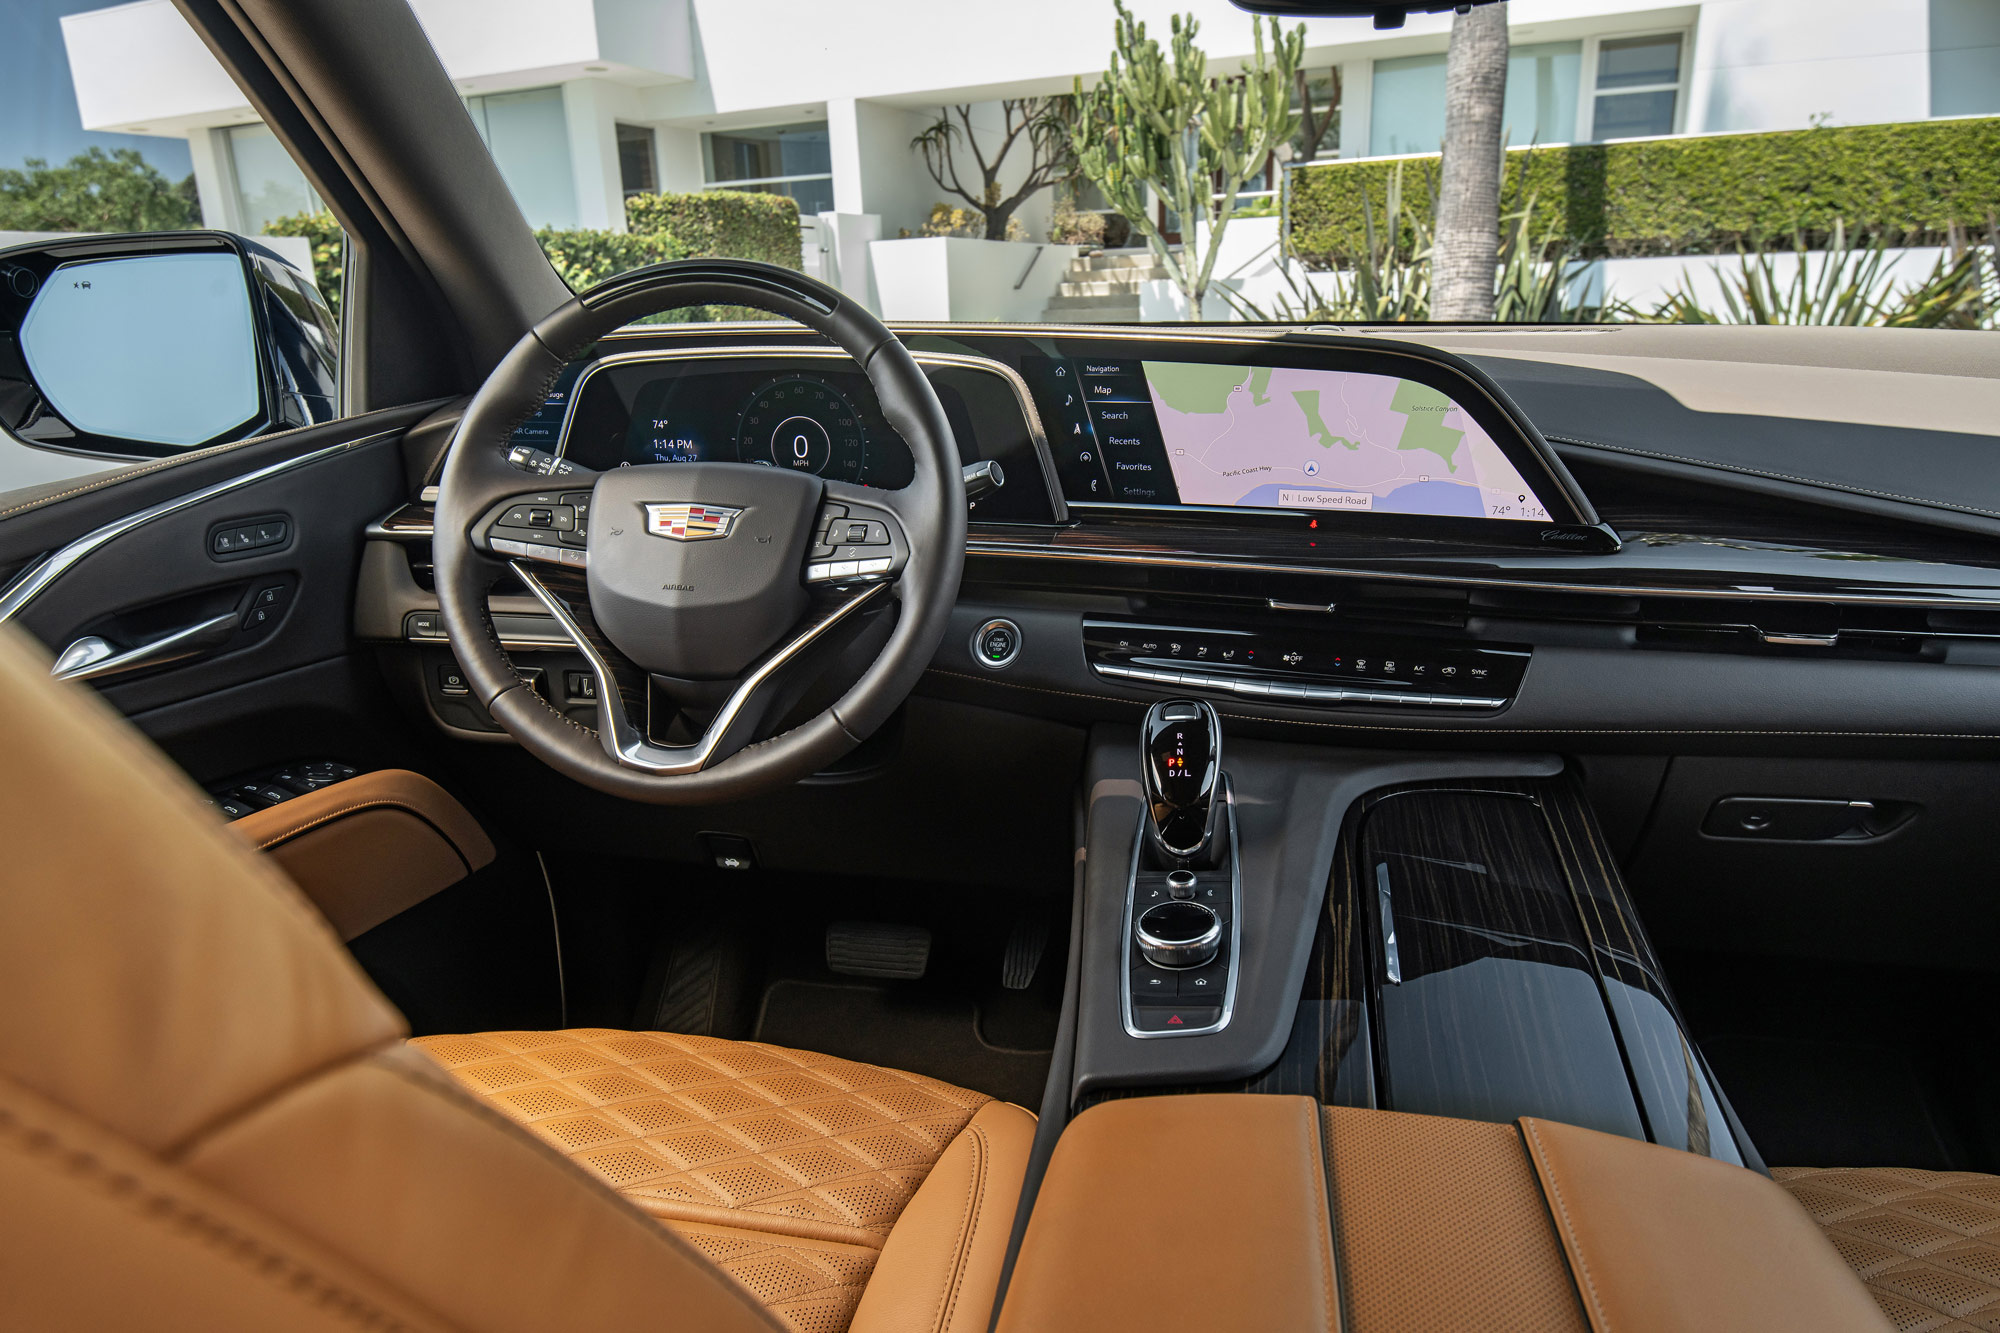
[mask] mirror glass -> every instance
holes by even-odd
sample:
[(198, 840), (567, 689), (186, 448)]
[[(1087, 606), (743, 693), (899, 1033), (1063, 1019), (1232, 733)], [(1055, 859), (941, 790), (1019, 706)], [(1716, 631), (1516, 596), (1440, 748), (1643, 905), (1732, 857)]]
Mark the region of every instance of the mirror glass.
[(180, 446), (201, 444), (259, 414), (259, 368), (255, 325), (242, 262), (235, 254), (164, 254), (63, 264), (44, 282), (21, 327), (21, 350), (37, 386), (53, 407), (77, 429), (108, 437)]

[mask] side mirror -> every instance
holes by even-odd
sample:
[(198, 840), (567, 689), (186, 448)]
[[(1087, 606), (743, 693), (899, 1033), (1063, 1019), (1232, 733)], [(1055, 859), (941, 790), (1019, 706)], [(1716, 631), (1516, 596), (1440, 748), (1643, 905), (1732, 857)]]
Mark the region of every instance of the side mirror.
[(337, 412), (339, 334), (331, 313), (311, 280), (272, 249), (226, 232), (186, 232), (69, 238), (0, 250), (0, 429), (32, 447), (105, 457), (158, 457), (331, 419)]

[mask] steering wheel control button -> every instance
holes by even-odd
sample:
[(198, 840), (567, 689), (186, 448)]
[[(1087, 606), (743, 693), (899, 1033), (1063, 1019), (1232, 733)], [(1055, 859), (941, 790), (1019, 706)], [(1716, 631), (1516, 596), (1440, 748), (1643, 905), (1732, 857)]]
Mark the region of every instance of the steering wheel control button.
[(973, 637), (971, 648), (975, 660), (989, 669), (1004, 669), (1013, 663), (1019, 655), (1023, 636), (1019, 626), (1008, 619), (996, 618), (981, 625)]

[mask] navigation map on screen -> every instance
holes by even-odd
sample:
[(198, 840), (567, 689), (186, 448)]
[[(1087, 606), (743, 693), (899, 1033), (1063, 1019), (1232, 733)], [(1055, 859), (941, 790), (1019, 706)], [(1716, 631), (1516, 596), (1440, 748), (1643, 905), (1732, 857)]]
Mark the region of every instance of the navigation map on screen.
[(1051, 388), (1066, 411), (1054, 441), (1065, 477), (1082, 481), (1072, 500), (1328, 511), (1360, 511), (1548, 522), (1547, 508), (1499, 446), (1474, 418), (1444, 392), (1419, 381), (1372, 373), (1164, 361), (1079, 360), (1050, 363)]

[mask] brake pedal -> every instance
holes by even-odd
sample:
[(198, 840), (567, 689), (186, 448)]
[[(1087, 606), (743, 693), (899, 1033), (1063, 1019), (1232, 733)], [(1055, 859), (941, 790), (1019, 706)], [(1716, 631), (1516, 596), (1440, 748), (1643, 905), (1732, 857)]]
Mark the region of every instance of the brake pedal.
[(914, 980), (925, 975), (932, 941), (931, 932), (926, 927), (888, 923), (841, 921), (826, 926), (825, 951), (827, 967), (837, 974), (885, 979)]

